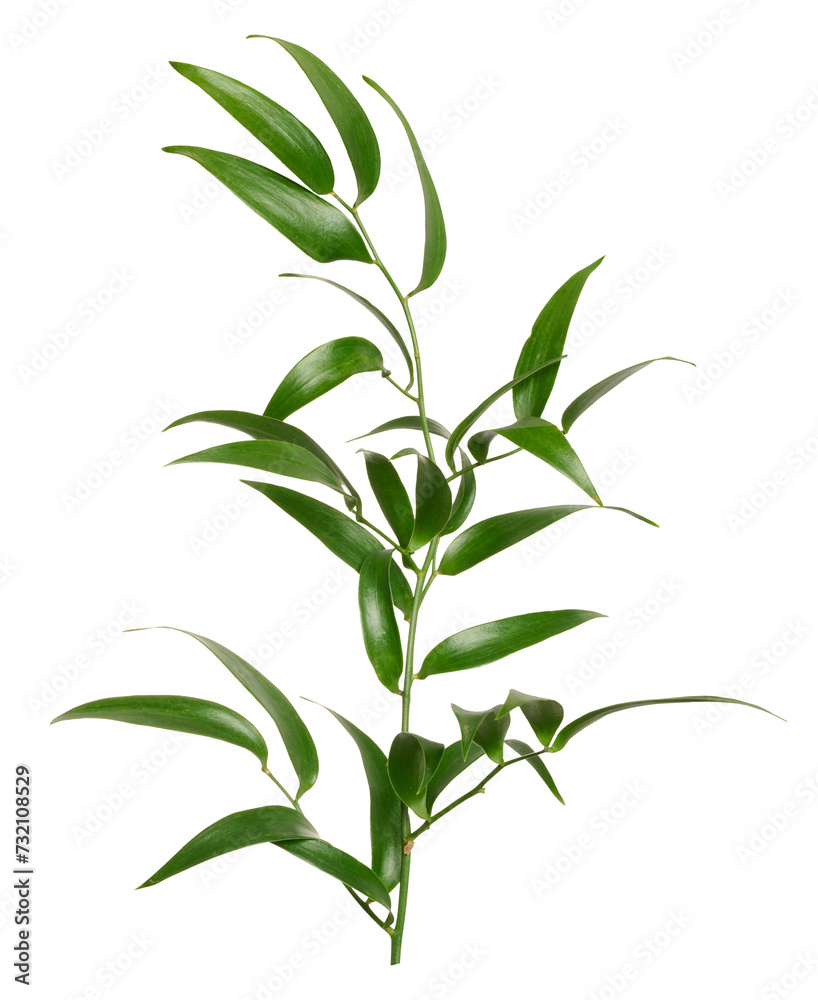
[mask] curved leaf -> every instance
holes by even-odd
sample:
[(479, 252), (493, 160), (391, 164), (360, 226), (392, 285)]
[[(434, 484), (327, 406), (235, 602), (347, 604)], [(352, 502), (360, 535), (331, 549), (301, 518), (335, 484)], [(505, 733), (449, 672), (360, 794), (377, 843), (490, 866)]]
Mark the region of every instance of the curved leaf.
[(496, 763), (503, 763), (503, 752), (504, 740), (510, 724), (510, 718), (499, 714), (501, 706), (497, 705), (490, 709), (481, 711), (468, 711), (452, 703), (452, 709), (461, 728), (461, 750), (464, 761), (467, 759), (470, 747), (475, 743), (482, 748), (490, 759)]
[(526, 614), (502, 619), (472, 627), (447, 638), (433, 648), (425, 658), (418, 676), (424, 678), (431, 675), (473, 668), (492, 662), (591, 620), (605, 616), (595, 612), (580, 610), (561, 610)]
[(505, 702), (498, 712), (498, 718), (507, 715), (516, 708), (520, 708), (538, 739), (544, 747), (548, 747), (563, 720), (564, 710), (561, 704), (553, 700), (525, 694), (515, 689), (511, 689)]
[(360, 752), (370, 792), (370, 834), (372, 853), (372, 868), (389, 891), (399, 883), (402, 855), (401, 805), (389, 778), (386, 755), (370, 737), (338, 713), (327, 708), (354, 740)]
[(392, 550), (384, 549), (369, 555), (364, 559), (360, 572), (359, 591), (359, 604), (362, 633), (367, 654), (380, 681), (392, 692), (398, 693), (403, 664), (400, 634), (392, 606), (393, 602), (390, 583), (390, 568), (392, 564)]
[(448, 521), (441, 534), (445, 536), (459, 529), (467, 519), (473, 507), (476, 497), (476, 477), (472, 467), (468, 465), (468, 460), (464, 453), (460, 450), (462, 471), (459, 477), (459, 487), (452, 506), (452, 512)]
[(321, 839), (287, 840), (274, 841), (276, 846), (303, 860), (384, 906), (391, 913), (391, 902), (387, 888), (375, 872), (353, 857)]
[[(567, 333), (578, 299), (589, 276), (597, 268), (604, 258), (600, 259), (579, 271), (564, 283), (542, 309), (534, 323), (531, 333), (524, 344), (515, 369), (515, 375), (530, 370), (549, 358), (554, 358), (563, 353)], [(520, 418), (541, 416), (552, 390), (559, 368), (559, 364), (514, 388), (513, 397), (515, 415)]]
[[(557, 787), (550, 773), (544, 764), (540, 756), (526, 756), (527, 761), (542, 779), (555, 797), (564, 805), (564, 800)], [(529, 745), (522, 741), (514, 739), (510, 739), (505, 742), (522, 757), (529, 754), (534, 754), (534, 750)]]
[(656, 361), (665, 360), (677, 361), (681, 363), (694, 364), (670, 356), (654, 359), (635, 365), (609, 376), (591, 387), (575, 399), (565, 410), (562, 417), (562, 424), (563, 432), (566, 433), (581, 414), (597, 401), (627, 378)]
[(394, 738), (388, 759), (388, 772), (393, 787), (399, 798), (424, 820), (430, 819), (426, 802), (426, 789), (443, 756), (444, 749), (443, 745), (412, 733), (402, 732)]
[(380, 153), (376, 135), (362, 107), (349, 89), (323, 61), (301, 46), (281, 39), (263, 35), (249, 35), (250, 38), (267, 38), (277, 42), (292, 55), (310, 81), (331, 117), (340, 135), (349, 156), (358, 186), (358, 192), (355, 204), (355, 208), (372, 194), (376, 187), (380, 173)]
[(334, 184), (334, 173), (330, 159), (323, 146), (310, 129), (283, 107), (253, 88), (220, 73), (190, 64), (171, 61), (170, 65), (180, 74), (198, 86), (250, 132), (305, 184), (318, 194), (326, 194), (332, 191)]
[(431, 287), (440, 275), (445, 260), (447, 243), (445, 225), (439, 199), (420, 146), (412, 129), (404, 114), (390, 96), (373, 80), (364, 75), (363, 80), (368, 84), (387, 101), (403, 125), (410, 143), (420, 179), (424, 199), (425, 213), (425, 236), (424, 253), (421, 276), (416, 287), (408, 293), (407, 298)]
[(238, 713), (220, 704), (205, 700), (173, 695), (138, 695), (101, 699), (78, 706), (53, 719), (52, 723), (77, 719), (103, 719), (211, 737), (247, 749), (261, 761), (262, 769), (266, 769), (268, 752), (264, 739), (254, 725)]
[[(395, 418), (380, 425), (368, 432), (349, 440), (354, 441), (388, 431), (395, 430), (414, 430), (422, 432), (422, 423), (418, 415), (411, 415), (403, 417)], [(441, 423), (431, 419), (427, 419), (427, 424), (430, 432), (447, 439), (451, 434)]]
[(283, 420), (291, 414), (345, 381), (354, 375), (371, 371), (385, 371), (381, 351), (367, 339), (356, 337), (346, 337), (331, 341), (315, 349), (299, 361), (284, 378), (274, 393), (264, 412), (264, 416)]
[(758, 705), (730, 698), (715, 696), (686, 696), (671, 698), (643, 700), (617, 704), (593, 711), (568, 724), (558, 733), (550, 750), (556, 752), (562, 749), (573, 736), (597, 721), (611, 714), (632, 708), (663, 704), (668, 704), (702, 702), (714, 702), (741, 705), (759, 710), (780, 719), (781, 717)]
[(235, 155), (201, 147), (176, 145), (163, 148), (165, 152), (184, 155), (196, 161), (266, 221), (309, 256), (322, 263), (340, 260), (350, 260), (372, 264), (372, 259), (360, 234), (341, 211), (306, 188), (269, 168)]
[(419, 453), (416, 483), (415, 523), (408, 549), (411, 553), (425, 545), (446, 526), (452, 511), (452, 497), (450, 488), (443, 473), (434, 462)]
[(397, 471), (388, 458), (379, 453), (363, 450), (369, 482), (378, 503), (386, 519), (393, 531), (401, 547), (406, 547), (413, 533), (415, 518), (407, 492)]
[(482, 747), (472, 743), (464, 760), (462, 752), (461, 742), (459, 741), (446, 747), (438, 765), (429, 783), (426, 793), (426, 809), (431, 813), (435, 801), (450, 783), (485, 753)]

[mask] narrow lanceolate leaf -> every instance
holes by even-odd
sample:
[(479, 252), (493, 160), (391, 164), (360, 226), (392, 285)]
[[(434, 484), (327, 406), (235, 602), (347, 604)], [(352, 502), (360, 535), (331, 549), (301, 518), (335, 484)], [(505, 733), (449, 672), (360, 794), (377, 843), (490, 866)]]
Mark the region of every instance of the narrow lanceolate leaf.
[(540, 756), (526, 756), (535, 752), (529, 745), (522, 741), (514, 739), (510, 739), (505, 742), (521, 756), (525, 756), (527, 761), (542, 779), (555, 797), (564, 805), (564, 800), (557, 787), (550, 773), (544, 764)]
[(562, 429), (566, 433), (581, 414), (602, 397), (626, 379), (656, 361), (665, 360), (679, 361), (681, 363), (694, 364), (672, 357), (662, 357), (644, 362), (630, 367), (607, 377), (584, 392), (573, 401), (565, 410), (562, 417)]
[(390, 570), (392, 562), (392, 550), (384, 549), (366, 557), (360, 570), (359, 591), (359, 604), (362, 633), (367, 654), (379, 679), (390, 691), (397, 693), (403, 665), (401, 639), (394, 613), (390, 582)]
[(410, 500), (404, 485), (395, 467), (389, 459), (379, 453), (363, 450), (369, 482), (378, 503), (386, 519), (393, 531), (401, 547), (405, 547), (412, 536), (415, 520)]
[(373, 740), (352, 723), (331, 709), (327, 709), (345, 729), (355, 742), (361, 755), (370, 793), (370, 834), (372, 854), (372, 868), (389, 891), (399, 883), (402, 853), (401, 809), (399, 800), (389, 779), (386, 755)]
[(392, 108), (403, 125), (408, 137), (419, 175), (424, 199), (425, 213), (425, 240), (423, 261), (421, 275), (417, 286), (409, 293), (407, 297), (429, 288), (438, 278), (442, 270), (445, 258), (447, 245), (445, 225), (439, 199), (419, 143), (406, 117), (394, 101), (379, 85), (364, 75), (364, 80), (383, 97)]
[(330, 279), (317, 275), (312, 275), (288, 273), (282, 273), (279, 277), (290, 277), (311, 279), (320, 281), (330, 285), (344, 292), (371, 313), (385, 328), (400, 349), (408, 368), (410, 379), (407, 389), (411, 388), (414, 381), (414, 368), (412, 356), (404, 339), (394, 324), (381, 310), (368, 300), (354, 291), (343, 285)]
[(446, 535), (452, 533), (461, 527), (470, 514), (476, 498), (476, 476), (464, 453), (460, 450), (462, 472), (458, 479), (459, 485), (452, 507), (452, 511), (445, 527), (441, 534)]
[[(394, 430), (414, 430), (422, 432), (423, 426), (420, 417), (415, 414), (403, 417), (395, 418), (380, 425), (368, 432), (351, 439), (353, 441), (384, 432)], [(450, 433), (442, 424), (427, 417), (427, 424), (430, 432), (446, 439), (450, 437)]]
[(170, 62), (171, 66), (183, 76), (198, 86), (219, 104), (267, 148), (306, 185), (318, 194), (326, 194), (332, 191), (334, 184), (334, 173), (330, 159), (323, 146), (310, 129), (283, 107), (249, 86), (217, 72), (183, 62)]
[[(360, 104), (348, 88), (326, 64), (313, 54), (299, 45), (277, 38), (271, 38), (292, 55), (310, 81), (331, 117), (341, 137), (350, 159), (358, 186), (358, 193), (355, 203), (356, 207), (372, 194), (376, 187), (380, 173), (380, 152), (376, 136), (367, 116)], [(252, 35), (248, 37), (270, 38), (272, 36)]]
[(415, 524), (408, 548), (412, 553), (425, 545), (446, 526), (452, 511), (452, 497), (450, 488), (443, 473), (437, 465), (425, 456), (418, 454), (418, 463), (416, 485)]
[(385, 885), (376, 873), (355, 858), (321, 839), (288, 839), (273, 842), (276, 846), (301, 859), (363, 894), (366, 898), (375, 900), (386, 908), (391, 913), (391, 901)]
[[(383, 545), (366, 529), (348, 516), (324, 503), (306, 495), (273, 484), (242, 480), (247, 485), (258, 491), (301, 524), (316, 537), (341, 560), (358, 572), (367, 556), (383, 549)], [(412, 591), (401, 570), (393, 561), (390, 572), (390, 579), (393, 601), (405, 616), (409, 616), (413, 598)]]
[(462, 753), (461, 741), (459, 741), (446, 747), (439, 763), (426, 790), (426, 808), (431, 813), (434, 803), (439, 796), (449, 785), (457, 777), (485, 753), (482, 747), (472, 742), (465, 760)]
[(781, 717), (760, 706), (731, 698), (715, 696), (684, 696), (684, 697), (644, 700), (617, 704), (593, 711), (568, 724), (557, 735), (550, 749), (554, 752), (561, 750), (573, 736), (599, 720), (611, 714), (633, 708), (664, 704), (714, 702), (741, 705), (759, 710), (780, 719)]
[(218, 642), (186, 630), (174, 628), (174, 630), (194, 638), (212, 653), (262, 706), (276, 725), (299, 781), (296, 799), (300, 798), (317, 780), (319, 766), (317, 750), (308, 729), (289, 699), (264, 675), (242, 658)]
[(481, 711), (472, 711), (463, 709), (452, 703), (452, 709), (461, 728), (461, 750), (464, 762), (467, 758), (473, 742), (482, 748), (490, 759), (496, 763), (503, 763), (504, 740), (510, 724), (510, 717), (498, 715), (501, 706), (497, 705), (490, 709)]
[[(603, 262), (602, 258), (579, 271), (560, 287), (544, 307), (535, 321), (531, 333), (524, 344), (515, 369), (515, 374), (529, 371), (544, 361), (563, 354), (568, 329), (579, 297), (588, 277)], [(541, 416), (556, 380), (559, 364), (514, 387), (513, 398), (515, 415), (519, 418)]]
[(454, 461), (455, 450), (467, 432), (486, 411), (503, 395), (516, 385), (530, 378), (542, 369), (546, 368), (551, 365), (556, 365), (562, 358), (554, 357), (519, 375), (499, 388), (484, 400), (459, 423), (448, 439), (445, 453), (447, 462), (453, 471), (456, 471)]
[(187, 843), (164, 865), (138, 888), (149, 887), (203, 862), (244, 847), (262, 843), (305, 838), (318, 838), (318, 833), (300, 812), (285, 806), (265, 806), (231, 814), (219, 820), (203, 830)]
[(368, 340), (358, 337), (346, 337), (331, 341), (315, 349), (298, 362), (285, 377), (274, 393), (264, 412), (265, 416), (283, 420), (291, 414), (332, 389), (354, 375), (372, 371), (385, 371), (382, 354), (378, 348)]
[(538, 739), (544, 747), (548, 747), (563, 720), (564, 710), (561, 704), (556, 701), (526, 694), (511, 688), (505, 702), (498, 712), (498, 717), (506, 716), (516, 708), (520, 708)]
[(254, 725), (238, 713), (217, 703), (200, 699), (171, 695), (140, 695), (101, 699), (78, 706), (53, 719), (52, 723), (76, 719), (103, 719), (211, 737), (249, 750), (260, 760), (263, 770), (267, 765), (267, 748), (263, 738)]
[(605, 616), (595, 612), (580, 610), (561, 610), (526, 614), (502, 619), (472, 627), (443, 640), (428, 653), (418, 676), (424, 678), (431, 675), (473, 668), (492, 662), (568, 630), (593, 619)]
[(459, 574), (548, 526), (564, 517), (582, 510), (608, 509), (623, 512), (654, 526), (655, 522), (624, 508), (593, 505), (563, 505), (522, 510), (495, 516), (479, 522), (467, 529), (450, 543), (438, 567), (438, 572), (448, 575)]
[(395, 737), (388, 758), (388, 768), (390, 780), (399, 798), (424, 820), (430, 819), (426, 800), (426, 789), (439, 765), (444, 751), (443, 745), (412, 733), (402, 732)]
[(164, 147), (164, 151), (184, 155), (196, 161), (266, 221), (309, 256), (322, 263), (340, 260), (350, 260), (371, 263), (372, 259), (360, 234), (341, 211), (303, 186), (264, 166), (236, 155), (200, 147), (179, 145)]

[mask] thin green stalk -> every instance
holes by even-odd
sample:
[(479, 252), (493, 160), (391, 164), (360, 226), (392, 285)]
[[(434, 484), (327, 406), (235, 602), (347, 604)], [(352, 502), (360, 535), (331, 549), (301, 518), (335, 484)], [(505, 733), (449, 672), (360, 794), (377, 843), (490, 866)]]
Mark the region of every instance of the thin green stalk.
[(298, 802), (288, 793), (286, 789), (273, 775), (268, 769), (264, 768), (263, 773), (267, 775), (281, 791), (295, 809), (304, 814)]
[(384, 930), (391, 934), (392, 932), (387, 927), (384, 921), (383, 921), (375, 914), (367, 903), (349, 886), (345, 884), (344, 886), (353, 898), (364, 911), (372, 919)]
[(384, 379), (392, 385), (405, 396), (417, 404), (418, 402), (418, 397), (414, 395), (402, 387), (393, 379), (389, 376), (384, 376)]
[(462, 469), (447, 477), (447, 483), (455, 479), (470, 471), (511, 456), (518, 453), (524, 449), (517, 448), (513, 450), (487, 459), (483, 462), (470, 464)]

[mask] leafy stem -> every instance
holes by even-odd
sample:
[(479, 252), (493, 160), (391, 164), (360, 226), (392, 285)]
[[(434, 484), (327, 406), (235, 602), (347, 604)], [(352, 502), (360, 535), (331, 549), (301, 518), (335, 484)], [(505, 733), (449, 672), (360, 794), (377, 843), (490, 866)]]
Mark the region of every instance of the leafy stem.
[(523, 449), (519, 447), (515, 449), (487, 459), (482, 462), (468, 464), (458, 471), (447, 477), (447, 482), (453, 481), (466, 473), (475, 469), (511, 456), (518, 453)]

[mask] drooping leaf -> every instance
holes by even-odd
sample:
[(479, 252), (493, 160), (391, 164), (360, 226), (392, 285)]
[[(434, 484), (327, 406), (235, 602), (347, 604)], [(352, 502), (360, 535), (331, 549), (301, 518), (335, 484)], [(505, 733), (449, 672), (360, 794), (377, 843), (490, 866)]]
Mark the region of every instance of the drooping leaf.
[[(319, 768), (318, 755), (312, 736), (298, 713), (290, 701), (267, 677), (242, 658), (218, 642), (186, 630), (167, 626), (160, 626), (185, 634), (195, 639), (216, 656), (219, 660), (262, 706), (276, 725), (299, 781), (296, 799), (300, 798), (317, 780)], [(133, 629), (129, 631), (140, 631), (144, 629)]]
[(457, 575), (563, 518), (578, 511), (592, 509), (605, 509), (621, 511), (654, 526), (654, 522), (625, 508), (613, 507), (600, 507), (596, 505), (563, 505), (522, 510), (495, 516), (476, 523), (452, 540), (443, 556), (438, 568), (440, 574)]
[(461, 728), (461, 749), (463, 760), (467, 759), (470, 748), (474, 742), (483, 749), (489, 758), (496, 763), (502, 763), (504, 740), (510, 724), (510, 718), (498, 715), (501, 706), (497, 705), (490, 709), (481, 711), (472, 711), (463, 709), (452, 703), (452, 709)]
[(370, 793), (370, 834), (372, 853), (372, 868), (390, 892), (398, 883), (400, 878), (402, 851), (401, 807), (400, 803), (389, 778), (386, 756), (379, 746), (364, 732), (332, 709), (327, 709), (345, 729), (356, 743), (361, 755)]
[[(313, 498), (274, 484), (242, 480), (247, 485), (258, 491), (287, 513), (314, 535), (335, 555), (359, 573), (366, 556), (383, 549), (383, 545), (364, 527), (341, 512)], [(413, 598), (412, 591), (401, 570), (393, 561), (390, 571), (390, 579), (393, 602), (407, 618), (410, 612)]]
[(136, 695), (101, 699), (80, 705), (53, 719), (52, 723), (77, 719), (103, 719), (205, 736), (233, 744), (248, 750), (261, 760), (262, 769), (266, 769), (268, 752), (264, 739), (254, 725), (238, 713), (217, 703), (196, 698), (172, 695)]
[[(542, 779), (555, 797), (564, 805), (564, 800), (557, 787), (550, 773), (544, 764), (540, 756), (526, 756), (527, 761)], [(522, 741), (514, 739), (510, 739), (505, 742), (522, 757), (529, 754), (534, 754), (534, 750), (529, 745)]]
[(266, 221), (309, 256), (322, 263), (345, 259), (372, 264), (372, 259), (359, 232), (340, 210), (301, 185), (262, 165), (235, 155), (201, 147), (176, 145), (163, 148), (165, 152), (184, 155), (196, 161)]
[[(353, 441), (384, 432), (394, 430), (411, 430), (422, 431), (422, 423), (419, 415), (411, 415), (403, 417), (395, 418), (380, 425), (368, 432), (351, 439)], [(428, 417), (427, 424), (430, 432), (447, 439), (451, 434), (443, 425)]]
[(414, 381), (414, 368), (412, 356), (404, 339), (394, 324), (381, 310), (368, 300), (354, 291), (343, 285), (330, 279), (317, 275), (313, 275), (289, 273), (282, 273), (279, 277), (291, 277), (318, 280), (334, 287), (344, 292), (375, 316), (384, 327), (400, 349), (409, 370), (410, 380), (407, 389), (411, 388)]
[(413, 153), (419, 175), (424, 199), (425, 213), (425, 235), (424, 254), (421, 275), (417, 286), (408, 294), (407, 298), (431, 287), (440, 275), (445, 259), (447, 243), (445, 225), (439, 199), (419, 143), (406, 117), (394, 101), (379, 85), (364, 75), (364, 80), (383, 97), (392, 108), (404, 127)]
[(331, 341), (315, 349), (299, 361), (285, 377), (277, 388), (264, 411), (264, 416), (284, 420), (291, 414), (342, 383), (354, 375), (372, 371), (385, 371), (383, 358), (379, 349), (368, 340), (358, 337), (346, 337)]
[(410, 500), (399, 474), (389, 459), (379, 453), (363, 450), (369, 482), (378, 503), (394, 534), (402, 548), (408, 544), (413, 532), (415, 519)]
[(652, 705), (703, 702), (713, 702), (742, 705), (762, 711), (777, 718), (781, 718), (768, 710), (754, 704), (726, 697), (712, 696), (686, 696), (671, 698), (643, 700), (617, 704), (590, 712), (565, 726), (557, 735), (551, 748), (552, 753), (561, 750), (573, 736), (597, 721), (611, 714), (628, 709)]
[(424, 678), (432, 675), (477, 667), (497, 660), (596, 618), (605, 616), (595, 612), (580, 610), (560, 610), (526, 614), (502, 619), (472, 627), (447, 638), (433, 648), (425, 658), (418, 676)]
[(448, 787), (450, 783), (485, 753), (484, 748), (472, 742), (464, 761), (462, 751), (461, 740), (446, 747), (439, 763), (429, 783), (426, 793), (426, 810), (431, 813), (434, 803), (441, 793)]
[(498, 712), (498, 717), (506, 716), (516, 708), (520, 708), (538, 739), (544, 747), (548, 747), (563, 720), (564, 710), (561, 704), (556, 701), (526, 694), (511, 688), (505, 702)]
[(452, 497), (450, 488), (443, 473), (437, 465), (425, 456), (418, 454), (418, 462), (415, 497), (415, 523), (408, 549), (411, 553), (425, 545), (446, 526), (452, 511)]
[(393, 601), (390, 583), (390, 570), (392, 562), (392, 550), (383, 549), (367, 556), (364, 560), (360, 571), (359, 590), (359, 605), (362, 633), (367, 654), (379, 679), (391, 692), (398, 693), (403, 664), (401, 638), (392, 605)]
[(388, 758), (388, 768), (390, 780), (399, 798), (423, 819), (428, 820), (429, 816), (425, 793), (433, 775), (441, 761), (444, 749), (443, 745), (412, 733), (402, 732), (395, 737)]
[(171, 66), (180, 74), (198, 86), (250, 132), (305, 184), (318, 194), (326, 194), (332, 191), (334, 184), (334, 173), (330, 159), (323, 146), (311, 130), (287, 110), (256, 90), (236, 80), (217, 72), (183, 62), (170, 62)]
[(340, 135), (349, 156), (358, 186), (358, 192), (355, 204), (355, 208), (372, 194), (376, 187), (380, 173), (380, 152), (376, 136), (367, 116), (360, 104), (349, 89), (323, 61), (301, 46), (281, 39), (263, 35), (250, 35), (249, 38), (267, 38), (277, 42), (292, 55), (310, 81), (333, 121)]
[(694, 364), (672, 357), (664, 357), (654, 359), (635, 365), (609, 376), (591, 387), (575, 399), (565, 410), (562, 417), (562, 429), (565, 434), (583, 412), (627, 378), (656, 361), (665, 360), (679, 361), (681, 363)]
[[(597, 268), (604, 258), (600, 259), (579, 271), (564, 283), (545, 305), (535, 321), (531, 333), (524, 344), (515, 369), (515, 375), (534, 369), (542, 362), (563, 354), (568, 329), (579, 297), (588, 277)], [(558, 364), (515, 386), (513, 393), (514, 410), (517, 418), (540, 417), (548, 400), (558, 373), (559, 365)]]
[(276, 846), (303, 860), (384, 906), (391, 912), (391, 901), (386, 887), (376, 873), (355, 858), (322, 839), (289, 839), (274, 842)]

